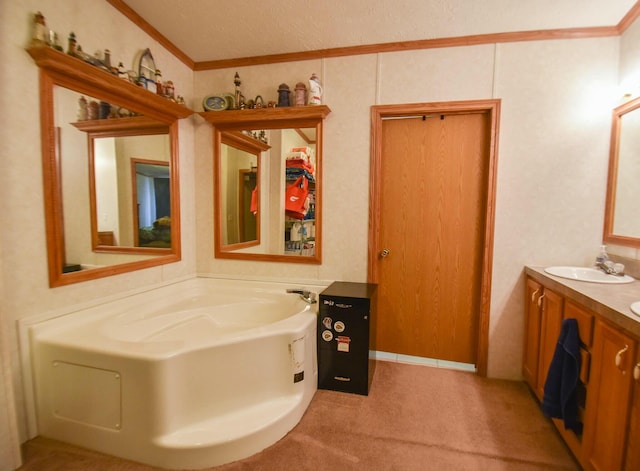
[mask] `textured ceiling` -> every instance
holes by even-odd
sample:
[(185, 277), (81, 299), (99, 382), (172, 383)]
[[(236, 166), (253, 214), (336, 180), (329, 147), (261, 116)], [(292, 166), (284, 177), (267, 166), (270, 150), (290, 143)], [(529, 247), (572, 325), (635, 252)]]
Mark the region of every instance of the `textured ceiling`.
[(143, 18), (193, 61), (199, 62), (372, 44), (494, 33), (582, 27), (616, 26), (637, 0), (176, 0), (123, 0), (127, 5)]

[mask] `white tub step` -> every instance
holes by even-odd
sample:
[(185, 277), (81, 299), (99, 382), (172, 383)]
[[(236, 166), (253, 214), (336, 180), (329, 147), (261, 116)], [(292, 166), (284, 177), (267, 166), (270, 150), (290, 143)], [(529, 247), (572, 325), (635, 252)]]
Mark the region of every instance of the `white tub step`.
[(269, 432), (269, 427), (278, 425), (279, 421), (287, 417), (302, 402), (302, 394), (293, 394), (276, 398), (253, 405), (189, 425), (175, 431), (155, 438), (154, 442), (159, 446), (177, 450), (184, 449), (194, 449), (210, 447), (214, 447), (218, 444), (228, 444), (236, 440), (244, 440), (253, 435), (263, 432)]

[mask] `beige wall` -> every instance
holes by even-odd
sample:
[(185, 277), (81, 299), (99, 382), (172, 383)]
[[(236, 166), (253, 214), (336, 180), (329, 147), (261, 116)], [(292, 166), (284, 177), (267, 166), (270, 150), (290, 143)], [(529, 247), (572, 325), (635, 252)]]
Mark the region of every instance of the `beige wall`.
[(57, 30), (66, 51), (68, 34), (73, 30), (84, 50), (91, 53), (99, 49), (110, 48), (112, 61), (123, 61), (127, 68), (133, 68), (134, 56), (149, 46), (165, 79), (172, 79), (176, 85), (176, 91), (191, 102), (194, 73), (103, 0), (27, 0), (18, 2), (0, 1), (2, 24), (0, 31), (0, 56), (3, 62), (0, 72), (4, 91), (0, 95), (0, 107), (4, 114), (3, 125), (0, 129), (0, 196), (3, 229), (0, 233), (2, 282), (4, 289), (2, 300), (3, 327), (7, 329), (10, 346), (1, 350), (3, 357), (8, 350), (12, 368), (21, 440), (26, 438), (25, 415), (16, 321), (48, 311), (195, 273), (194, 198), (194, 176), (193, 127), (188, 118), (179, 124), (182, 199), (181, 210), (182, 221), (183, 261), (133, 273), (52, 289), (48, 285), (46, 244), (44, 223), (39, 118), (38, 69), (24, 48), (29, 44), (32, 15), (42, 10), (49, 28)]
[(23, 390), (15, 322), (41, 313), (196, 273), (295, 280), (366, 280), (368, 212), (370, 105), (496, 98), (503, 100), (500, 130), (490, 342), (489, 375), (497, 377), (520, 379), (523, 317), (523, 265), (589, 264), (600, 246), (605, 194), (611, 108), (617, 104), (616, 87), (620, 69), (623, 75), (637, 75), (640, 32), (637, 24), (622, 38), (607, 38), (529, 42), (379, 54), (240, 68), (243, 92), (249, 99), (261, 94), (266, 100), (275, 99), (277, 86), (284, 81), (292, 87), (316, 71), (324, 84), (325, 102), (333, 109), (325, 124), (323, 191), (323, 265), (308, 265), (222, 260), (213, 259), (212, 170), (212, 130), (198, 115), (180, 122), (180, 161), (183, 262), (55, 289), (48, 288), (38, 118), (38, 71), (24, 48), (29, 38), (30, 15), (41, 9), (50, 27), (58, 31), (66, 49), (66, 36), (72, 29), (87, 52), (109, 47), (113, 58), (130, 66), (137, 51), (150, 47), (165, 79), (172, 79), (192, 110), (202, 111), (201, 100), (206, 94), (232, 91), (235, 69), (193, 73), (103, 0), (29, 0), (0, 3), (2, 79), (4, 93), (0, 94), (0, 108), (6, 114), (0, 132), (0, 194), (3, 228), (0, 232), (2, 305), (3, 325), (8, 331), (10, 359), (22, 440), (26, 439)]
[[(240, 276), (250, 273), (273, 278), (367, 281), (367, 253), (370, 116), (370, 105), (498, 98), (502, 100), (499, 147), (493, 282), (490, 333), (489, 375), (496, 377), (520, 378), (523, 317), (523, 265), (586, 264), (594, 257), (601, 242), (609, 140), (610, 112), (615, 103), (619, 38), (605, 38), (515, 43), (391, 53), (241, 68), (237, 69), (243, 81), (242, 91), (248, 99), (258, 94), (274, 100), (278, 84), (306, 81), (313, 71), (320, 74), (324, 88), (324, 101), (333, 109), (325, 123), (323, 191), (323, 265), (312, 266), (220, 260), (207, 256), (212, 252), (210, 130), (205, 123), (196, 126), (197, 187), (198, 272)], [(199, 72), (195, 80), (195, 96), (232, 91), (235, 69)], [(412, 165), (410, 158), (398, 165)]]

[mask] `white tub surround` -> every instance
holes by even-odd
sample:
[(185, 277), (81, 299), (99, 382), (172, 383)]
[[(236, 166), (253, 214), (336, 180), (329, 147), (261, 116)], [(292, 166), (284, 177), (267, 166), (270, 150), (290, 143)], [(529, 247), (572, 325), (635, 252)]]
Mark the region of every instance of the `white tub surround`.
[(307, 304), (297, 294), (286, 294), (287, 284), (196, 278), (114, 301), (37, 324), (29, 329), (39, 434), (117, 456), (165, 468), (206, 468), (245, 458), (275, 443), (297, 424), (317, 389), (316, 350), (316, 305)]

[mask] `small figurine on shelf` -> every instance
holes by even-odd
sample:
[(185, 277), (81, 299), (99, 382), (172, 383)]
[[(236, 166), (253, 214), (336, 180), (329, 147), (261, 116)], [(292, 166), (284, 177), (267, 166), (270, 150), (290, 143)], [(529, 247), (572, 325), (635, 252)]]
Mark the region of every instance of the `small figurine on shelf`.
[(105, 48), (104, 52), (104, 56), (102, 61), (104, 66), (109, 73), (113, 73), (113, 71), (111, 63), (111, 57), (110, 50)]
[(290, 89), (288, 85), (284, 83), (281, 83), (278, 89), (278, 102), (277, 107), (290, 107)]
[(235, 103), (236, 109), (240, 109), (241, 107), (241, 98), (242, 98), (240, 90), (241, 81), (238, 72), (236, 72), (234, 77), (235, 93)]
[(53, 31), (49, 31), (49, 40), (50, 46), (57, 50), (61, 52), (63, 52), (63, 48), (62, 47), (59, 43), (59, 38), (57, 33)]
[(173, 83), (174, 82), (170, 80), (163, 83), (164, 96), (167, 98), (174, 100), (175, 98), (175, 88)]
[(88, 117), (87, 115), (88, 120), (94, 120), (99, 119), (99, 103), (96, 101), (92, 100), (88, 102)]
[(72, 56), (74, 57), (78, 57), (77, 50), (77, 42), (76, 37), (74, 32), (69, 33), (68, 41), (68, 45), (67, 54)]
[(125, 80), (129, 81), (129, 76), (122, 62), (119, 62), (117, 70), (117, 74), (119, 78)]
[(155, 73), (156, 93), (161, 96), (164, 95), (164, 88), (163, 88), (161, 72), (158, 68), (157, 70), (156, 68)]
[(310, 89), (309, 96), (309, 105), (318, 105), (322, 104), (322, 94), (323, 92), (319, 77), (314, 73), (313, 73), (309, 80)]
[(38, 11), (34, 16), (33, 33), (31, 43), (32, 46), (43, 46), (48, 44), (48, 32), (46, 26), (45, 19), (42, 13)]
[(81, 45), (77, 44), (75, 50), (75, 56), (88, 63), (92, 63), (92, 59), (91, 56), (83, 51)]
[(82, 95), (79, 99), (78, 105), (79, 105), (78, 113), (77, 117), (78, 121), (83, 121), (88, 119), (88, 106), (86, 98)]
[(307, 90), (306, 85), (302, 82), (297, 82), (295, 89), (295, 106), (305, 106), (307, 103)]
[(111, 113), (111, 106), (108, 102), (102, 101), (99, 102), (98, 115), (98, 119), (108, 119)]

